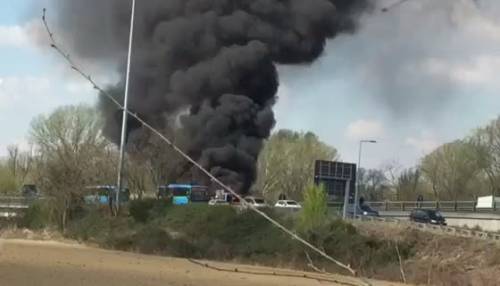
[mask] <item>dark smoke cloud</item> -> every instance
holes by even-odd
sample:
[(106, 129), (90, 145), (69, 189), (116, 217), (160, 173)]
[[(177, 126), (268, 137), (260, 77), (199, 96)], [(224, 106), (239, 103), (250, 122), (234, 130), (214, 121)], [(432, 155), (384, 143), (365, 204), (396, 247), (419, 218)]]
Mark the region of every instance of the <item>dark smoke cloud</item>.
[[(134, 48), (130, 107), (159, 128), (171, 128), (188, 140), (181, 147), (225, 182), (243, 192), (247, 191), (255, 177), (256, 160), (264, 139), (268, 137), (275, 122), (272, 107), (276, 100), (276, 93), (279, 83), (275, 64), (306, 64), (312, 62), (322, 54), (327, 39), (334, 37), (341, 32), (353, 32), (356, 27), (356, 18), (367, 6), (367, 0), (145, 0), (137, 2), (137, 15)], [(57, 12), (56, 22), (61, 36), (79, 58), (107, 64), (117, 64), (123, 76), (129, 26), (130, 1), (120, 0), (51, 0), (53, 9)], [(106, 133), (112, 140), (117, 141), (119, 126), (114, 112), (108, 112)], [(180, 117), (180, 126), (172, 126), (171, 118), (186, 110), (190, 111)], [(124, 80), (109, 89), (120, 98)], [(107, 102), (102, 102), (102, 110), (117, 111)]]

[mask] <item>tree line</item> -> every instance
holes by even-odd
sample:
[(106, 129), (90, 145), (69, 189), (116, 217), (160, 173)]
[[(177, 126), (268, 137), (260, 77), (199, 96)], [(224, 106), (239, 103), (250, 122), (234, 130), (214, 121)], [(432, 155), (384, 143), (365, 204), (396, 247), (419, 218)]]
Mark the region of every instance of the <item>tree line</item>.
[[(0, 194), (16, 194), (22, 185), (28, 183), (36, 184), (47, 195), (55, 198), (62, 221), (73, 205), (79, 203), (88, 186), (115, 183), (118, 152), (116, 146), (103, 136), (101, 115), (94, 107), (85, 105), (61, 107), (50, 114), (37, 116), (32, 122), (28, 137), (30, 144), (29, 151), (13, 146), (8, 147), (8, 157), (0, 161)], [(429, 200), (472, 200), (481, 195), (500, 195), (500, 118), (477, 130), (465, 138), (445, 144), (423, 157), (418, 165), (411, 168), (403, 168), (396, 163), (387, 164), (379, 169), (359, 170), (359, 190), (366, 200), (415, 200), (420, 195)], [(258, 160), (258, 176), (251, 192), (275, 201), (281, 193), (293, 199), (302, 200), (304, 191), (313, 182), (314, 160), (335, 160), (340, 158), (336, 149), (320, 140), (318, 136), (310, 132), (299, 132), (288, 130), (278, 130), (267, 140)], [(138, 198), (154, 193), (159, 185), (175, 181), (179, 173), (179, 168), (184, 168), (185, 162), (168, 147), (152, 135), (145, 134), (138, 144), (127, 147), (126, 174), (129, 189), (132, 195)]]
[[(35, 184), (44, 194), (52, 199), (54, 210), (62, 225), (66, 222), (73, 209), (82, 203), (84, 195), (88, 193), (88, 186), (114, 184), (117, 176), (118, 148), (103, 135), (103, 123), (101, 115), (92, 105), (63, 106), (48, 115), (41, 115), (33, 119), (27, 136), (30, 146), (29, 150), (22, 150), (17, 146), (9, 146), (7, 158), (0, 161), (0, 195), (18, 195), (22, 184)], [(301, 198), (303, 190), (312, 183), (312, 175), (314, 164), (313, 158), (332, 160), (338, 157), (336, 149), (320, 141), (318, 137), (312, 133), (303, 133), (286, 130), (281, 130), (273, 135), (266, 143), (258, 162), (258, 178), (253, 188), (253, 192), (274, 199), (281, 193), (297, 199)], [(137, 143), (128, 145), (125, 166), (125, 174), (127, 185), (132, 195), (139, 199), (146, 195), (152, 196), (160, 185), (178, 181), (179, 170), (186, 169), (186, 163), (171, 149), (154, 136), (146, 133)], [(168, 134), (169, 130), (162, 130)]]
[(417, 166), (404, 169), (395, 163), (389, 164), (381, 169), (360, 171), (360, 191), (370, 200), (402, 200), (415, 201), (420, 194), (427, 200), (455, 201), (466, 200), (475, 200), (480, 196), (494, 195), (492, 196), (500, 196), (500, 117), (485, 126), (474, 130), (469, 136), (440, 146), (422, 158)]

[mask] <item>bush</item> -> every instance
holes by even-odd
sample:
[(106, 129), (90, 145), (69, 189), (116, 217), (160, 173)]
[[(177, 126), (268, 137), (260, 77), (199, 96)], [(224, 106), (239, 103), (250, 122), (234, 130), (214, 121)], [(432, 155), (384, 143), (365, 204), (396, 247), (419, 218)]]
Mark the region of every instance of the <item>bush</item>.
[(154, 225), (147, 225), (136, 232), (133, 238), (134, 245), (137, 250), (143, 253), (152, 254), (161, 254), (166, 252), (167, 248), (171, 241), (171, 238), (166, 231)]
[(4, 162), (0, 162), (0, 193), (4, 195), (15, 194), (18, 190), (18, 185), (17, 185), (15, 176), (14, 176), (9, 168)]
[[(307, 264), (305, 252), (309, 253), (317, 266), (328, 270), (339, 271), (332, 264), (310, 251), (254, 212), (250, 211), (237, 212), (233, 207), (214, 207), (203, 204), (193, 204), (186, 206), (173, 206), (164, 203), (160, 204), (153, 201), (143, 201), (131, 206), (131, 216), (115, 218), (104, 215), (97, 210), (89, 211), (84, 218), (71, 221), (67, 230), (67, 235), (73, 238), (97, 243), (102, 247), (153, 254), (221, 260), (238, 260), (242, 262), (258, 263), (263, 265), (297, 267), (305, 268)], [(303, 232), (302, 236), (337, 259), (368, 275), (389, 264), (397, 265), (398, 261), (394, 243), (380, 239), (361, 235), (354, 226), (341, 220), (330, 220), (326, 217), (323, 222)], [(283, 220), (283, 216), (266, 209), (267, 214), (293, 229), (296, 220)], [(412, 255), (412, 244), (402, 242), (398, 245), (403, 259)]]
[(71, 238), (81, 241), (88, 241), (93, 242), (105, 247), (114, 248), (114, 233), (123, 234), (132, 231), (131, 226), (128, 219), (124, 217), (110, 217), (108, 209), (101, 209), (97, 207), (90, 207), (86, 209), (86, 216), (79, 219), (70, 220), (65, 231), (65, 235)]
[(52, 212), (49, 205), (44, 202), (36, 202), (29, 207), (26, 211), (20, 222), (20, 226), (26, 228), (37, 230), (45, 228), (51, 226), (54, 221), (53, 220)]
[(150, 220), (155, 220), (153, 219), (164, 217), (168, 211), (168, 210), (172, 203), (161, 200), (151, 199), (144, 199), (142, 200), (134, 200), (129, 203), (129, 214), (136, 222), (145, 223)]
[[(326, 250), (327, 253), (359, 270), (365, 274), (370, 275), (375, 272), (377, 268), (390, 264), (398, 264), (398, 259), (395, 244), (375, 237), (367, 237), (360, 234), (354, 226), (339, 219), (330, 221), (319, 228), (308, 231), (306, 238), (316, 245)], [(412, 253), (412, 244), (401, 242), (397, 245), (403, 259), (408, 258)]]
[(302, 232), (306, 232), (310, 230), (320, 228), (327, 220), (328, 215), (327, 198), (326, 192), (323, 186), (313, 185), (309, 186), (304, 195), (304, 200), (303, 207), (300, 214), (298, 224), (298, 229)]

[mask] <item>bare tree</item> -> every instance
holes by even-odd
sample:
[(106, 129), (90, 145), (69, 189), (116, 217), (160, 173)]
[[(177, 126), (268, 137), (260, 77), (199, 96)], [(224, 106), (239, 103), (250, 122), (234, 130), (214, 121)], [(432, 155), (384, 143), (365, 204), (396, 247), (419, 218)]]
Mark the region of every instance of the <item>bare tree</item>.
[(109, 142), (102, 136), (100, 119), (94, 108), (82, 105), (62, 107), (47, 116), (41, 116), (32, 121), (31, 132), (31, 139), (36, 146), (38, 153), (36, 159), (37, 169), (37, 184), (41, 186), (44, 192), (53, 198), (55, 211), (60, 219), (60, 226), (64, 228), (70, 211), (76, 206), (81, 203), (86, 192), (86, 186), (110, 182), (108, 177), (112, 172), (108, 170), (110, 157), (113, 152)]
[(318, 137), (312, 133), (300, 133), (287, 130), (281, 130), (271, 136), (260, 155), (258, 163), (258, 180), (254, 187), (257, 192), (261, 193), (269, 198), (276, 199), (282, 193), (297, 199), (302, 199), (303, 193), (307, 187), (313, 183), (313, 176), (315, 160), (333, 160), (337, 158), (337, 150), (320, 141)]
[(29, 150), (23, 151), (20, 149), (18, 145), (11, 145), (7, 147), (8, 155), (7, 164), (11, 173), (15, 180), (17, 188), (26, 183), (27, 179), (31, 172), (33, 167), (33, 147), (31, 144)]
[(127, 166), (126, 170), (127, 174), (128, 187), (130, 190), (132, 195), (141, 200), (146, 192), (154, 190), (154, 183), (152, 177), (152, 169), (149, 165), (149, 160), (142, 160), (134, 159), (130, 158), (127, 162), (126, 166)]
[(359, 179), (359, 189), (362, 196), (366, 199), (371, 201), (387, 199), (387, 193), (390, 189), (389, 182), (386, 176), (382, 170), (376, 169), (365, 169), (361, 168), (357, 175)]
[(17, 165), (19, 153), (19, 149), (17, 145), (11, 145), (7, 147), (8, 155), (8, 157), (7, 164), (11, 173), (14, 177), (16, 177)]
[(439, 191), (440, 169), (440, 165), (439, 158), (436, 156), (427, 156), (422, 159), (422, 160), (420, 168), (422, 171), (424, 176), (430, 184), (434, 195), (434, 197), (437, 201), (439, 199), (439, 195), (440, 189)]
[(0, 161), (0, 194), (5, 195), (12, 195), (16, 193), (17, 189), (17, 187), (15, 179), (13, 175), (12, 174), (7, 162), (5, 161)]
[(420, 169), (416, 168), (409, 168), (402, 171), (398, 177), (398, 183), (397, 181), (396, 191), (398, 200), (416, 200), (419, 194), (419, 188), (421, 181), (421, 173)]
[(386, 184), (387, 186), (390, 190), (391, 195), (394, 199), (398, 200), (397, 188), (399, 175), (400, 175), (401, 171), (403, 168), (399, 162), (395, 161), (389, 161), (391, 162), (386, 162), (382, 167), (381, 169), (383, 172), (386, 179), (387, 179)]
[(443, 145), (427, 156), (422, 161), (422, 170), (427, 178), (432, 182), (433, 188), (440, 199), (456, 200), (461, 199), (469, 199), (477, 194), (477, 190), (471, 184), (476, 180), (482, 169), (482, 161), (477, 155), (477, 153), (473, 145), (466, 141), (458, 140), (457, 141)]
[(468, 139), (474, 148), (482, 169), (489, 185), (489, 193), (494, 196), (500, 195), (500, 121), (500, 117), (491, 122), (488, 126), (479, 129)]
[[(174, 182), (185, 174), (190, 172), (191, 165), (186, 163), (175, 151), (170, 148), (166, 148), (164, 144), (158, 137), (154, 136), (146, 130), (142, 130), (139, 138), (135, 138), (133, 145), (128, 148), (129, 159), (128, 162), (128, 175), (129, 185), (132, 189), (131, 191), (140, 197), (149, 191), (154, 191), (156, 187), (166, 184), (170, 182)], [(173, 132), (165, 129), (164, 133), (169, 134), (173, 137)], [(177, 140), (181, 137), (178, 133)]]

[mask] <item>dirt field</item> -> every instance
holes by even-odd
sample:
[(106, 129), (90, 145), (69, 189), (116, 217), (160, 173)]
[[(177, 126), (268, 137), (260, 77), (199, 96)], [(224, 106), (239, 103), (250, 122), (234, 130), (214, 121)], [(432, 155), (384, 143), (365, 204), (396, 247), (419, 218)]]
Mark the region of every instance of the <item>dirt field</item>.
[[(245, 285), (295, 285), (299, 286), (316, 285), (357, 285), (356, 281), (348, 277), (336, 276), (327, 276), (331, 279), (336, 280), (341, 283), (320, 282), (316, 280), (301, 278), (279, 277), (268, 275), (257, 275), (240, 273), (245, 271), (304, 275), (302, 273), (284, 270), (228, 264), (214, 263), (210, 262), (210, 265), (225, 269), (238, 269), (238, 273), (213, 270), (193, 263), (185, 259), (168, 258), (102, 250), (78, 245), (53, 242), (38, 242), (22, 240), (0, 240), (0, 285), (19, 286), (57, 286), (61, 285), (123, 286), (176, 285), (182, 286), (195, 285), (215, 285), (220, 286)], [(393, 283), (375, 282), (372, 285), (381, 286), (398, 285)], [(310, 273), (309, 275), (318, 277), (317, 274)]]

